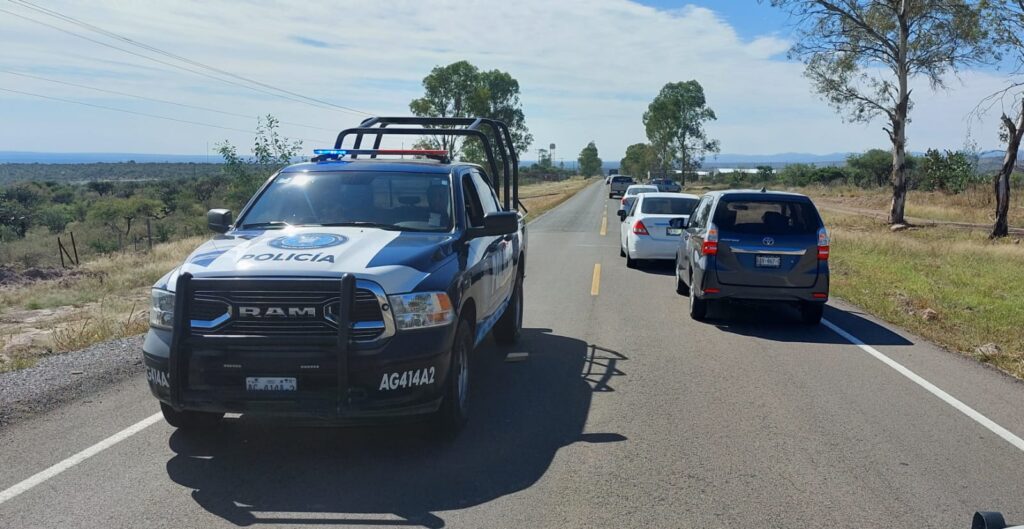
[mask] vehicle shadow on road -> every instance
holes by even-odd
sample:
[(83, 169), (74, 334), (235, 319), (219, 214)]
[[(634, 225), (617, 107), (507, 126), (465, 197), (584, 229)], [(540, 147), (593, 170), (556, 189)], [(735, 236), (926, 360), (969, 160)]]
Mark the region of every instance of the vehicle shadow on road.
[(675, 272), (675, 261), (671, 260), (643, 260), (638, 263), (637, 270), (641, 272), (653, 275), (674, 276)]
[(616, 433), (583, 433), (594, 391), (608, 391), (610, 378), (624, 374), (615, 365), (626, 357), (544, 329), (525, 329), (521, 343), (513, 350), (530, 352), (526, 362), (504, 362), (506, 350), (489, 343), (476, 353), (473, 376), (471, 418), (465, 430), (456, 438), (448, 441), (423, 423), (367, 428), (318, 427), (307, 422), (248, 418), (228, 419), (218, 429), (197, 435), (176, 431), (168, 442), (175, 455), (165, 465), (172, 481), (192, 489), (195, 502), (207, 511), (235, 525), (276, 524), (446, 526), (436, 512), (468, 508), (529, 488), (545, 474), (559, 448), (578, 442), (603, 443), (627, 440)]
[[(849, 344), (847, 340), (823, 325), (809, 326), (800, 323), (800, 314), (795, 307), (783, 304), (741, 303), (723, 303), (712, 306), (707, 321), (723, 331), (772, 341), (798, 343)], [(830, 306), (826, 306), (824, 317), (852, 334), (868, 345), (883, 346), (906, 346), (914, 344), (902, 336), (853, 312)]]

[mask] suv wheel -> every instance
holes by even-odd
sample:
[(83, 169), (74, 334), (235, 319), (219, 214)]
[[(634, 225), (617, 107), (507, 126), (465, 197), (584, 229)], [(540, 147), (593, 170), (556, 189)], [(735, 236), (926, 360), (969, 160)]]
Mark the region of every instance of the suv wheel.
[(609, 193), (609, 194), (608, 198), (611, 199), (615, 197), (614, 193)]
[(638, 260), (634, 259), (628, 254), (628, 250), (625, 251), (626, 257), (626, 264), (627, 268), (634, 269), (638, 268)]
[[(699, 298), (696, 291), (691, 290), (689, 297), (689, 310), (691, 318), (695, 320), (702, 320), (706, 317), (707, 311), (707, 301)], [(691, 276), (691, 286), (692, 284), (692, 274)]]
[(452, 347), (450, 364), (441, 407), (436, 417), (438, 426), (445, 434), (456, 434), (463, 428), (468, 418), (470, 363), (470, 355), (473, 345), (472, 333), (469, 324), (465, 321), (460, 321), (454, 342)]
[(176, 428), (183, 430), (201, 430), (213, 428), (223, 418), (223, 413), (192, 411), (186, 410), (178, 411), (174, 409), (166, 403), (161, 402), (160, 406), (163, 417), (167, 423)]
[(680, 272), (678, 260), (677, 259), (675, 268), (676, 290), (677, 294), (687, 296), (691, 293), (689, 287), (682, 279)]
[(816, 302), (806, 302), (801, 305), (801, 319), (804, 324), (811, 325), (819, 325), (823, 317), (824, 303)]
[(517, 272), (516, 282), (514, 288), (509, 304), (505, 311), (493, 328), (493, 336), (498, 343), (505, 344), (513, 344), (517, 342), (521, 334), (523, 314), (523, 276), (521, 272)]

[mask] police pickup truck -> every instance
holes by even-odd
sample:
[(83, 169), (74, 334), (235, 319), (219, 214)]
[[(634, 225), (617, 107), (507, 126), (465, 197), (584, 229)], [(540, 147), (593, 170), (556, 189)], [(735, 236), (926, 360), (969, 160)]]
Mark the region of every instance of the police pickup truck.
[[(179, 266), (161, 278), (152, 289), (150, 328), (142, 347), (148, 382), (168, 423), (181, 429), (211, 427), (228, 412), (316, 417), (343, 424), (431, 415), (448, 431), (457, 431), (467, 419), (474, 349), (490, 332), (499, 343), (514, 343), (520, 335), (523, 311), (523, 285), (526, 256), (526, 227), (518, 208), (518, 163), (507, 128), (499, 121), (472, 118), (370, 118), (357, 128), (341, 131), (333, 149), (317, 150), (311, 162), (288, 166), (270, 177), (233, 221), (230, 210), (210, 210), (207, 225), (219, 234), (198, 248)], [(450, 161), (446, 151), (379, 149), (382, 137), (395, 134), (465, 136), (482, 142), (488, 167)], [(361, 148), (364, 137), (375, 137), (374, 149)], [(348, 137), (355, 139), (353, 148), (342, 147)]]

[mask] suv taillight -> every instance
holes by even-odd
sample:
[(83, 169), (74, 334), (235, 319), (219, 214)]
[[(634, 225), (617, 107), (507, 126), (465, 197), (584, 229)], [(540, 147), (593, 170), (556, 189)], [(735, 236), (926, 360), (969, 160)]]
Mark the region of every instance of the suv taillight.
[(825, 261), (829, 259), (830, 253), (830, 237), (827, 230), (824, 227), (818, 230), (817, 255), (818, 260)]
[(634, 225), (632, 229), (633, 233), (637, 235), (649, 235), (649, 233), (642, 221), (638, 220)]
[(712, 222), (709, 226), (702, 245), (702, 255), (706, 256), (711, 255), (717, 255), (718, 247), (718, 231), (716, 226)]

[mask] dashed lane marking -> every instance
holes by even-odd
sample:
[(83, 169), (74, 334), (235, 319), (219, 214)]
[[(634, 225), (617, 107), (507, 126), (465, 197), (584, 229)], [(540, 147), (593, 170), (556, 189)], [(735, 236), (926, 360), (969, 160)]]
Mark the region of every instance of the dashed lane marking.
[(601, 264), (597, 263), (594, 267), (592, 282), (591, 295), (594, 296), (598, 296), (600, 288), (600, 282)]

